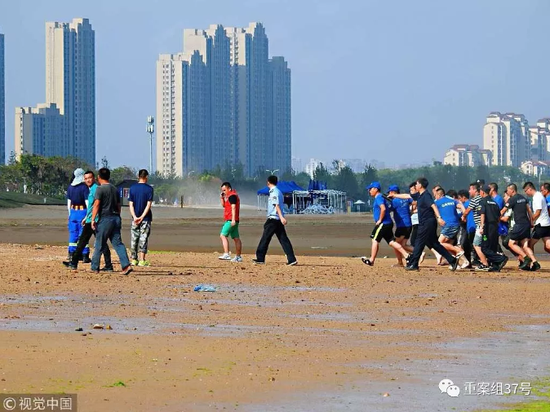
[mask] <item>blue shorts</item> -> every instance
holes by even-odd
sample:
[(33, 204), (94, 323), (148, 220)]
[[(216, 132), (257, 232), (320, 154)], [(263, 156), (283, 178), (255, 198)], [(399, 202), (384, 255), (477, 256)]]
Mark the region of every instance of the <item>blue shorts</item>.
[(451, 226), (445, 225), (441, 230), (440, 234), (444, 236), (449, 239), (455, 239), (457, 236), (460, 228), (459, 224), (458, 226)]

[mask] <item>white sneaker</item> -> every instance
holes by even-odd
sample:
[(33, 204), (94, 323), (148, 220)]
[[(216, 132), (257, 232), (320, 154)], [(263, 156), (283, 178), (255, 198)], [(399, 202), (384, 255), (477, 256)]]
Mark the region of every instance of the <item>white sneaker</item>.
[(241, 262), (243, 261), (241, 256), (235, 256), (232, 260), (231, 258), (231, 262), (239, 263), (243, 263)]
[(231, 260), (231, 257), (229, 253), (225, 253), (221, 256), (219, 256), (219, 260)]
[(469, 267), (470, 265), (470, 263), (468, 259), (463, 255), (458, 259), (463, 262), (460, 266), (460, 269), (465, 269)]

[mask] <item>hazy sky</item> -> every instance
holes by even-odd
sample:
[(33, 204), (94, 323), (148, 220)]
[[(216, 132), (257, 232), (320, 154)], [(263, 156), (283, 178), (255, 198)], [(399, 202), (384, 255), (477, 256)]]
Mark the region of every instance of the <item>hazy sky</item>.
[(446, 149), (456, 143), (481, 144), (483, 123), (489, 111), (524, 113), (532, 124), (539, 118), (550, 116), (548, 29), (550, 2), (546, 0), (462, 0), (458, 2), (409, 0), (396, 1), (339, 0), (185, 0), (145, 2), (112, 0), (76, 1), (0, 0), (0, 32), (5, 33), (6, 65), (6, 139), (7, 155), (13, 148), (14, 107), (33, 106), (45, 100), (45, 21), (69, 21), (76, 16), (89, 18), (96, 34), (96, 78), (97, 160), (106, 155), (112, 166), (148, 167), (148, 136), (145, 131), (146, 116), (155, 114), (155, 65), (159, 53), (175, 53), (182, 50), (183, 28), (206, 28), (211, 24), (246, 27), (251, 21), (264, 23), (270, 43), (270, 55), (284, 55), (292, 70), (292, 153), (305, 162), (311, 157), (329, 160), (336, 158), (376, 159), (389, 165), (442, 159)]

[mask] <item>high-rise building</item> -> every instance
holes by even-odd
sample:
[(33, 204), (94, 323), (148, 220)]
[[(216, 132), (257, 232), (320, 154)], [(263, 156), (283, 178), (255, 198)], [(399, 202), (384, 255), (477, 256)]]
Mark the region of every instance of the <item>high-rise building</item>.
[(502, 114), (498, 112), (489, 113), (483, 132), (483, 145), (484, 149), (489, 150), (493, 153), (493, 164), (500, 166), (510, 166), (519, 167), (522, 163), (530, 158), (531, 144), (531, 139), (528, 122), (523, 115), (519, 115), (512, 113)]
[[(157, 119), (161, 136), (157, 138), (157, 161), (161, 173), (182, 175), (242, 164), (246, 175), (250, 176), (269, 169), (290, 170), (291, 162), (290, 69), (282, 56), (269, 59), (267, 38), (264, 27), (259, 23), (253, 23), (247, 28), (225, 28), (220, 25), (212, 25), (208, 30), (186, 29), (183, 36), (183, 53), (172, 55), (161, 55), (157, 63)], [(173, 147), (173, 151), (168, 150), (168, 146)]]
[[(45, 139), (53, 139), (41, 145), (34, 135), (27, 135), (36, 128), (16, 127), (15, 138), (16, 147), (21, 148), (22, 152), (15, 151), (18, 155), (25, 152), (49, 156), (71, 156), (81, 159), (94, 167), (95, 160), (95, 33), (88, 19), (76, 18), (69, 23), (46, 22), (46, 102), (32, 109), (16, 108), (16, 119), (37, 116), (37, 121), (25, 120), (29, 124), (53, 124), (61, 128), (42, 133)], [(63, 117), (62, 121), (47, 121), (43, 118), (54, 118), (59, 115)]]
[(5, 164), (5, 79), (4, 46), (4, 35), (0, 32), (0, 164)]
[(16, 154), (36, 154), (48, 157), (53, 156), (65, 156), (68, 151), (68, 145), (64, 142), (59, 141), (59, 131), (66, 128), (66, 117), (61, 114), (55, 103), (53, 104), (39, 104), (36, 108), (30, 107), (17, 107), (15, 115), (15, 146), (14, 150)]

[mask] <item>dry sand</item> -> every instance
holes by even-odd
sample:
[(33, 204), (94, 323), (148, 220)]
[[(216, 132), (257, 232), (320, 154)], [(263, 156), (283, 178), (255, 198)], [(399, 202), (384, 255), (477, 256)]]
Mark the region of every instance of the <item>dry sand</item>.
[[(358, 259), (343, 256), (362, 255), (369, 244), (366, 216), (291, 217), (288, 231), (296, 247), (300, 266), (286, 267), (276, 239), (266, 265), (257, 267), (249, 263), (264, 220), (253, 211), (245, 212), (241, 232), (247, 253), (243, 265), (217, 260), (219, 245), (219, 211), (156, 210), (151, 246), (151, 268), (138, 268), (129, 276), (89, 273), (85, 264), (78, 272), (68, 272), (60, 263), (66, 255), (66, 247), (47, 245), (64, 241), (64, 209), (35, 207), (0, 212), (0, 284), (3, 290), (0, 299), (0, 389), (2, 393), (55, 392), (78, 393), (80, 411), (163, 411), (270, 410), (268, 405), (311, 392), (329, 392), (357, 382), (387, 383), (398, 380), (404, 388), (411, 380), (410, 375), (383, 366), (420, 360), (457, 361), (446, 353), (434, 349), (434, 344), (481, 336), (520, 325), (546, 324), (549, 314), (550, 264), (544, 261), (542, 272), (519, 272), (512, 261), (502, 273), (451, 272), (428, 259), (421, 272), (411, 273), (391, 266), (395, 259), (380, 259), (375, 267), (367, 267)], [(214, 284), (218, 290), (213, 293), (192, 292), (198, 283)], [(112, 330), (93, 330), (94, 323), (112, 326)], [(397, 400), (400, 393), (391, 393), (389, 399)]]

